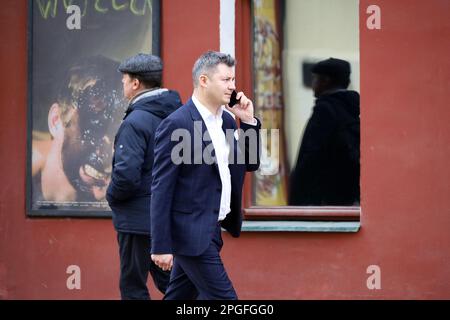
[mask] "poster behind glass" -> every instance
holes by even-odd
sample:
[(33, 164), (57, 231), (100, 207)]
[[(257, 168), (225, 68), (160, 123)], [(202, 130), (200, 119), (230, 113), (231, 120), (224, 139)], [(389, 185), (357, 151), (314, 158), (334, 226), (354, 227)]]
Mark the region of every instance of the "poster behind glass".
[(121, 74), (116, 70), (121, 60), (140, 52), (159, 54), (159, 1), (152, 0), (104, 1), (85, 0), (79, 1), (38, 0), (29, 2), (29, 76), (28, 149), (27, 202), (29, 215), (74, 216), (110, 216), (110, 209), (105, 199), (106, 189), (111, 177), (111, 168), (114, 136), (123, 117), (126, 106), (122, 93)]
[[(253, 26), (253, 43), (254, 53), (253, 68), (256, 115), (261, 119), (263, 129), (272, 130), (277, 130), (284, 127), (284, 120), (283, 115), (284, 109), (281, 64), (281, 54), (280, 35), (277, 12), (278, 0), (253, 0), (252, 4), (254, 21)], [(279, 139), (271, 139), (265, 134), (261, 134), (262, 149), (260, 170), (254, 173), (254, 206), (282, 206), (287, 205), (287, 170), (284, 138), (284, 134), (281, 130)]]

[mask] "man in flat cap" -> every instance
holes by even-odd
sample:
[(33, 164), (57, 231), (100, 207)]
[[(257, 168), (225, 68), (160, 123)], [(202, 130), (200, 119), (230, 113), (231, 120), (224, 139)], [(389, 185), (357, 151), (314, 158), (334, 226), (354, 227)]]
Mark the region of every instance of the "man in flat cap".
[(115, 137), (112, 176), (107, 192), (107, 200), (112, 210), (113, 222), (117, 233), (120, 261), (120, 290), (122, 299), (151, 299), (146, 285), (149, 271), (158, 289), (164, 293), (168, 284), (170, 273), (162, 270), (151, 261), (149, 254), (151, 246), (150, 227), (150, 202), (151, 196), (150, 189), (152, 176), (154, 139), (156, 129), (161, 121), (182, 104), (178, 93), (161, 87), (163, 66), (160, 58), (153, 55), (141, 53), (127, 59), (121, 63), (118, 70), (122, 73), (123, 94), (129, 102), (123, 121)]
[(360, 135), (360, 118), (359, 93), (347, 89), (350, 83), (350, 65), (347, 61), (334, 58), (330, 58), (319, 62), (313, 66), (312, 71), (313, 75), (312, 86), (316, 100), (312, 115), (305, 129), (302, 140), (296, 165), (290, 177), (289, 204), (298, 206), (319, 205), (354, 205), (359, 203), (360, 197), (359, 179), (360, 173), (359, 153)]

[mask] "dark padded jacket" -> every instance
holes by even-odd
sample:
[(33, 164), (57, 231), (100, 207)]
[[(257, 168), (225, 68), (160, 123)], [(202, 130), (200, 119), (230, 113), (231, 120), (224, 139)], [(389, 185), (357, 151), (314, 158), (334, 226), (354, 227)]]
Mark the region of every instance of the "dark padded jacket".
[(136, 97), (134, 102), (128, 108), (122, 123), (115, 137), (112, 175), (106, 198), (111, 208), (114, 226), (117, 231), (122, 232), (144, 234), (150, 234), (150, 206), (152, 170), (154, 158), (154, 138), (156, 129), (162, 120), (175, 110), (182, 104), (178, 92), (162, 89), (158, 89), (153, 91), (144, 92), (141, 97)]

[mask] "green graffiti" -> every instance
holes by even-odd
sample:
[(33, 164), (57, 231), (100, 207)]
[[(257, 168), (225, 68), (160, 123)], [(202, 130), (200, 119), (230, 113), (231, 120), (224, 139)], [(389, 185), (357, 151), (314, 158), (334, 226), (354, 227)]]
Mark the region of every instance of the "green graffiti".
[(48, 16), (53, 2), (53, 10), (51, 13), (52, 17), (56, 17), (57, 0), (56, 1), (48, 0), (47, 1), (45, 5), (45, 9), (41, 1), (42, 0), (38, 0), (37, 2), (41, 15), (44, 19), (47, 19)]
[(65, 13), (70, 5), (78, 5), (80, 8), (82, 13), (81, 17), (85, 17), (89, 8), (95, 12), (102, 14), (106, 14), (112, 11), (122, 11), (128, 8), (132, 14), (139, 16), (143, 16), (152, 11), (152, 0), (86, 0), (82, 0), (78, 1), (70, 0), (37, 0), (37, 3), (41, 17), (46, 20), (50, 17), (55, 18), (59, 8), (61, 5), (61, 1)]
[(103, 13), (105, 13), (109, 10), (106, 8), (101, 8), (100, 5), (100, 1), (102, 0), (96, 0), (95, 3), (95, 10), (98, 12)]
[(138, 15), (145, 15), (146, 11), (146, 4), (151, 12), (152, 6), (152, 0), (145, 0), (144, 5), (141, 11), (140, 11), (136, 8), (136, 4), (137, 0), (131, 0), (130, 3), (130, 9), (133, 14)]
[(128, 2), (124, 3), (125, 4), (119, 5), (117, 4), (117, 0), (112, 0), (112, 6), (115, 11), (119, 11), (124, 10), (127, 8)]
[(66, 11), (68, 7), (69, 6), (73, 4), (73, 0), (63, 0), (63, 4)]

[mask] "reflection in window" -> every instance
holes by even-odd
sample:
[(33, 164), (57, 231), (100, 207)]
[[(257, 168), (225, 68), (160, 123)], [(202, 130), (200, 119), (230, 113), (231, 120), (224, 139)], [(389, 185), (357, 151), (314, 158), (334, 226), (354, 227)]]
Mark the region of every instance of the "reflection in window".
[[(333, 0), (253, 0), (254, 26), (254, 81), (256, 113), (262, 120), (263, 126), (269, 133), (263, 136), (263, 153), (261, 161), (261, 169), (255, 174), (254, 185), (254, 204), (266, 206), (281, 205), (357, 205), (359, 201), (359, 95), (358, 108), (342, 107), (345, 102), (335, 102), (336, 107), (314, 108), (319, 111), (311, 122), (306, 135), (318, 134), (318, 138), (310, 139), (304, 137), (306, 128), (316, 102), (312, 88), (313, 80), (311, 70), (317, 62), (333, 57), (350, 62), (351, 72), (349, 90), (359, 91), (359, 61), (358, 0), (337, 1)], [(327, 94), (341, 91), (340, 95), (347, 95), (343, 87), (325, 86)], [(270, 139), (270, 129), (280, 129), (278, 139)], [(335, 191), (347, 189), (350, 184), (351, 195), (344, 196)], [(320, 84), (330, 77), (322, 74), (315, 79)], [(349, 114), (336, 111), (342, 109), (351, 109)], [(298, 150), (304, 141), (301, 156)], [(275, 167), (278, 174), (272, 174)]]

